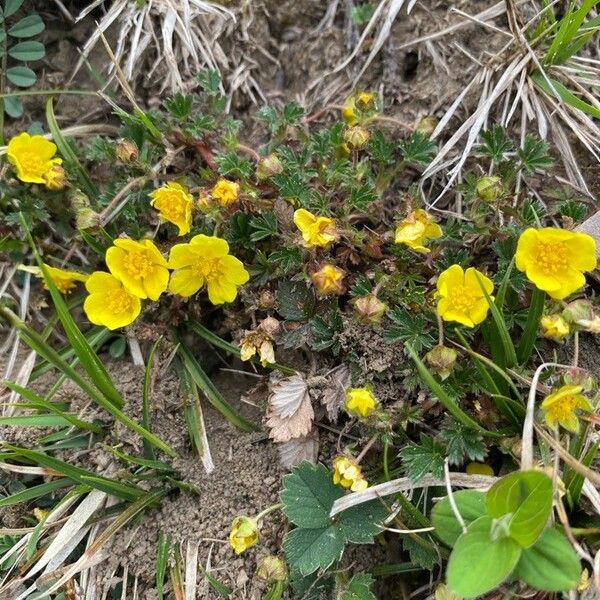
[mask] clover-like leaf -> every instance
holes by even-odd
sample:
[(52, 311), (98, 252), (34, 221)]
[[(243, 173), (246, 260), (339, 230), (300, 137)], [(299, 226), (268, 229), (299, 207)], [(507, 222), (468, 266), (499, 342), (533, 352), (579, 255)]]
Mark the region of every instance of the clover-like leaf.
[[(432, 509), (431, 518), (436, 534), (443, 542), (449, 546), (453, 546), (457, 539), (462, 533), (462, 528), (455, 515), (448, 497), (445, 497), (436, 504)], [(464, 490), (453, 493), (453, 497), (457, 508), (464, 521), (467, 526), (473, 522), (486, 514), (485, 503), (485, 493), (474, 490)]]

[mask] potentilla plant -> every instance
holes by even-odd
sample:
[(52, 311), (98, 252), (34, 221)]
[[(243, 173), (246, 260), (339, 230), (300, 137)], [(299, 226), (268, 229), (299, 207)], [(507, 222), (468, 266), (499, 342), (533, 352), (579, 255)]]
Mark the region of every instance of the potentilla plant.
[[(232, 423), (244, 431), (259, 429), (225, 401), (202, 366), (198, 338), (265, 376), (258, 403), (264, 410), (264, 427), (293, 473), (285, 480), (281, 508), (293, 527), (281, 546), (290, 571), (270, 582), (280, 595), (288, 584), (297, 591), (312, 588), (371, 594), (369, 574), (347, 577), (340, 568), (348, 543), (371, 543), (377, 537), (389, 551), (389, 565), (409, 563), (411, 572), (447, 564), (447, 589), (466, 598), (482, 594), (501, 584), (562, 592), (576, 585), (580, 567), (570, 522), (585, 522), (581, 499), (599, 445), (591, 442), (597, 402), (595, 381), (579, 364), (580, 334), (600, 332), (595, 300), (587, 295), (586, 278), (598, 264), (595, 239), (573, 228), (586, 214), (585, 204), (554, 190), (542, 205), (518, 183), (553, 164), (546, 144), (531, 136), (516, 154), (501, 127), (486, 132), (460, 187), (461, 214), (430, 207), (418, 189), (419, 174), (436, 154), (429, 120), (421, 120), (410, 135), (399, 137), (377, 94), (361, 91), (346, 99), (339, 119), (325, 111), (307, 116), (296, 102), (259, 111), (265, 130), (262, 145), (245, 142), (240, 123), (225, 115), (218, 77), (212, 71), (199, 76), (199, 94), (177, 94), (155, 112), (118, 113), (124, 123), (119, 138), (94, 138), (82, 150), (64, 140), (48, 102), (48, 123), (54, 142), (31, 132), (20, 132), (9, 141), (7, 155), (8, 182), (0, 183), (5, 224), (16, 235), (29, 230), (44, 256), (34, 265), (27, 244), (12, 244), (13, 255), (50, 290), (64, 326), (86, 357), (91, 355), (82, 339), (102, 340), (117, 357), (123, 352), (122, 332), (155, 350), (161, 335), (173, 346), (172, 356), (186, 397), (184, 409), (191, 444), (209, 466), (202, 430), (199, 390)], [(240, 554), (260, 545), (259, 518), (240, 514), (231, 527), (230, 545)], [(410, 486), (431, 487), (436, 498), (442, 485), (468, 486), (484, 474), (487, 492), (457, 491), (432, 507), (432, 493), (403, 494)], [(553, 569), (539, 558), (555, 546), (565, 558), (565, 576), (544, 587), (535, 573)], [(64, 368), (43, 339), (9, 310), (2, 311), (27, 341)], [(173, 452), (147, 429), (150, 407), (146, 400), (143, 424), (126, 423), (145, 440), (146, 452)], [(465, 565), (482, 561), (474, 549), (481, 548), (489, 567), (485, 577), (461, 577)], [(522, 517), (540, 509), (534, 536), (524, 538)], [(319, 447), (319, 425), (335, 431), (334, 447)], [(69, 315), (65, 301), (83, 308), (82, 333)], [(124, 415), (101, 395), (96, 400), (120, 420)], [(334, 513), (339, 502), (357, 502), (345, 511)], [(551, 513), (559, 516), (562, 529), (548, 524)], [(378, 500), (382, 492), (396, 494), (389, 503)], [(389, 536), (400, 536), (400, 544), (384, 545)], [(56, 216), (61, 228), (46, 226)], [(389, 574), (381, 564), (372, 574)], [(97, 375), (98, 359), (89, 368)]]

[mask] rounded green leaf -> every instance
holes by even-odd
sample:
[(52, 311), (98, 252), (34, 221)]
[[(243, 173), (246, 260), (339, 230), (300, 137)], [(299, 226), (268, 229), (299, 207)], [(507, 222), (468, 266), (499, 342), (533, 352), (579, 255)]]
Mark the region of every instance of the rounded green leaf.
[(16, 38), (26, 38), (34, 36), (42, 32), (45, 27), (44, 23), (39, 15), (35, 14), (31, 14), (20, 20), (7, 31), (9, 35)]
[(9, 17), (16, 13), (22, 5), (24, 0), (5, 0), (4, 5), (3, 12), (5, 17)]
[(564, 535), (555, 529), (547, 529), (533, 547), (523, 550), (515, 571), (514, 575), (529, 585), (537, 589), (549, 592), (565, 592), (575, 587), (580, 579), (581, 571), (581, 565), (578, 557), (573, 548)]
[(492, 520), (489, 516), (483, 516), (472, 523), (468, 528), (458, 539), (451, 554), (447, 569), (447, 583), (450, 590), (455, 594), (464, 598), (473, 598), (489, 592), (500, 584), (511, 574), (518, 562), (521, 554), (521, 548), (511, 537), (492, 542), (490, 535)]
[(26, 62), (39, 60), (45, 56), (45, 49), (43, 44), (37, 41), (22, 41), (9, 48), (8, 54), (14, 59)]
[(36, 75), (30, 68), (23, 66), (18, 66), (7, 69), (6, 74), (8, 80), (15, 86), (24, 88), (32, 86), (36, 81)]
[(23, 114), (23, 106), (20, 100), (16, 97), (5, 97), (4, 100), (4, 109), (7, 115), (12, 118), (20, 118)]
[[(439, 539), (449, 546), (453, 546), (457, 539), (462, 533), (462, 528), (456, 517), (447, 496), (441, 500), (433, 507), (431, 515), (432, 524), (435, 528), (435, 532)], [(486, 514), (485, 505), (485, 493), (474, 490), (463, 490), (454, 493), (453, 496), (459, 512), (467, 526), (479, 518)]]
[(541, 471), (518, 471), (502, 478), (491, 487), (486, 496), (486, 508), (491, 517), (500, 518), (509, 513), (513, 514), (509, 527), (510, 536), (525, 548), (534, 544), (545, 528), (552, 509), (553, 492), (551, 479)]

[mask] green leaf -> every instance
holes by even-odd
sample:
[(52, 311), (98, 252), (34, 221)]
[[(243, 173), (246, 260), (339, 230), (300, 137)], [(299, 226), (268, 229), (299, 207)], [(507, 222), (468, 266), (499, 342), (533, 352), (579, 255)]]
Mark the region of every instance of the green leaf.
[(307, 575), (319, 569), (326, 569), (342, 556), (344, 548), (344, 538), (341, 530), (331, 527), (312, 529), (297, 528), (288, 533), (284, 542), (284, 549), (286, 558), (289, 564), (303, 575)]
[(514, 569), (521, 554), (521, 549), (515, 541), (509, 538), (505, 538), (492, 542), (491, 536), (492, 519), (486, 515), (473, 522), (463, 534), (457, 540), (447, 566), (447, 583), (450, 590), (455, 594), (464, 598), (474, 598), (492, 590), (504, 581)]
[(489, 514), (496, 519), (512, 513), (509, 525), (509, 535), (524, 548), (533, 545), (540, 536), (546, 525), (551, 512), (553, 496), (552, 481), (547, 475), (539, 471), (520, 471), (509, 474), (495, 483), (488, 491), (486, 498), (486, 507)]
[(22, 103), (18, 97), (5, 97), (4, 100), (4, 109), (7, 115), (12, 118), (20, 118), (23, 114), (23, 107)]
[(372, 543), (374, 536), (381, 532), (381, 524), (388, 515), (388, 511), (384, 504), (378, 500), (373, 500), (350, 508), (337, 515), (334, 519), (334, 525), (343, 532), (344, 538), (347, 542), (362, 544)]
[(521, 339), (516, 350), (519, 364), (524, 365), (528, 362), (534, 347), (537, 336), (537, 331), (539, 326), (539, 322), (544, 308), (545, 295), (544, 291), (540, 290), (535, 286), (532, 294), (526, 322)]
[(407, 536), (403, 536), (402, 541), (402, 546), (404, 550), (408, 552), (410, 558), (410, 562), (428, 571), (432, 571), (439, 562), (440, 556), (438, 552), (438, 548), (429, 542), (430, 536), (414, 534), (414, 537)]
[(265, 212), (258, 216), (251, 219), (250, 224), (254, 231), (250, 237), (251, 241), (256, 242), (278, 234), (277, 218), (273, 212)]
[(523, 551), (514, 573), (515, 577), (522, 580), (529, 585), (537, 589), (549, 592), (565, 592), (574, 588), (580, 579), (581, 571), (581, 566), (578, 556), (565, 536), (555, 529), (547, 529), (534, 546)]
[(368, 573), (357, 573), (352, 578), (348, 584), (346, 590), (342, 591), (341, 600), (376, 600), (375, 596), (370, 589), (375, 580), (372, 575)]
[(428, 165), (431, 161), (436, 152), (436, 143), (432, 141), (424, 134), (420, 132), (414, 132), (410, 139), (399, 142), (398, 146), (406, 163), (415, 163), (424, 166)]
[(600, 118), (600, 109), (583, 100), (574, 94), (560, 82), (552, 78), (545, 79), (540, 72), (534, 72), (530, 77), (538, 87), (542, 89), (545, 93), (554, 98), (558, 95), (562, 101), (575, 108), (596, 118)]
[(43, 44), (37, 41), (22, 41), (10, 47), (8, 53), (14, 59), (26, 62), (39, 60), (45, 56), (45, 49)]
[(164, 588), (165, 575), (168, 563), (169, 553), (171, 542), (170, 536), (161, 530), (159, 534), (157, 547), (156, 570), (155, 583), (156, 581), (156, 594), (157, 600), (163, 600), (164, 594), (163, 592)]
[(217, 70), (209, 69), (198, 74), (197, 79), (200, 86), (207, 95), (211, 96), (215, 96), (220, 93), (221, 77)]
[(419, 443), (414, 445), (410, 445), (403, 448), (399, 454), (405, 468), (408, 476), (414, 483), (430, 472), (435, 477), (441, 478), (443, 475), (445, 455), (445, 448), (431, 437), (425, 434), (421, 434)]
[(1, 15), (3, 13), (5, 18), (9, 17), (16, 13), (22, 5), (25, 0), (5, 0)]
[(35, 14), (31, 14), (20, 20), (7, 31), (9, 35), (16, 38), (26, 38), (34, 36), (42, 32), (45, 27), (44, 23), (39, 15)]
[(482, 146), (478, 149), (478, 154), (489, 157), (493, 163), (498, 164), (504, 160), (506, 154), (513, 150), (513, 142), (507, 137), (505, 129), (501, 125), (496, 125), (490, 130), (481, 132), (481, 137), (483, 142)]
[(35, 72), (27, 66), (16, 66), (15, 67), (11, 67), (6, 70), (6, 77), (14, 86), (25, 88), (32, 86), (36, 82), (37, 78)]
[(304, 462), (291, 473), (284, 477), (284, 484), (281, 499), (284, 505), (283, 510), (289, 520), (296, 526), (306, 528), (319, 528), (328, 526), (332, 523), (329, 514), (334, 502), (344, 494), (342, 487), (332, 484), (332, 475), (324, 465), (314, 465), (308, 462)]
[(63, 478), (61, 479), (55, 479), (46, 483), (30, 487), (17, 493), (1, 498), (0, 499), (0, 508), (32, 500), (53, 492), (59, 489), (72, 486), (73, 484), (72, 480), (67, 478)]
[(188, 94), (179, 93), (164, 102), (166, 108), (172, 115), (179, 119), (184, 119), (189, 116), (192, 108), (193, 100), (193, 96)]
[[(432, 524), (435, 528), (436, 535), (446, 544), (452, 548), (459, 536), (463, 533), (462, 528), (455, 516), (448, 497), (445, 497), (435, 504), (432, 510), (431, 517)], [(459, 512), (467, 526), (486, 514), (485, 503), (485, 493), (474, 490), (462, 490), (454, 493), (453, 497)]]

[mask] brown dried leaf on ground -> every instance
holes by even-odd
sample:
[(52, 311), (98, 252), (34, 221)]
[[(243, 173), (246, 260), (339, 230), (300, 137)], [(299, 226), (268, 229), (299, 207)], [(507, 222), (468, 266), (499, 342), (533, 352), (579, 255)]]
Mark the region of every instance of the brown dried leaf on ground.
[(318, 431), (315, 429), (308, 435), (303, 437), (290, 440), (282, 444), (278, 447), (280, 455), (281, 463), (284, 467), (290, 470), (305, 461), (316, 464), (318, 455), (319, 443)]
[(290, 377), (280, 379), (271, 385), (271, 393), (269, 397), (269, 405), (267, 411), (267, 427), (271, 430), (269, 436), (276, 442), (286, 442), (293, 439), (305, 436), (310, 432), (314, 418), (314, 413), (306, 379), (298, 374)]
[(333, 369), (328, 373), (329, 381), (329, 385), (325, 390), (322, 397), (322, 403), (325, 407), (330, 421), (333, 423), (337, 422), (340, 411), (344, 404), (346, 392), (350, 386), (351, 380), (350, 371), (347, 365), (341, 364)]

